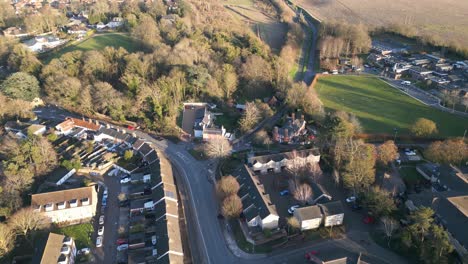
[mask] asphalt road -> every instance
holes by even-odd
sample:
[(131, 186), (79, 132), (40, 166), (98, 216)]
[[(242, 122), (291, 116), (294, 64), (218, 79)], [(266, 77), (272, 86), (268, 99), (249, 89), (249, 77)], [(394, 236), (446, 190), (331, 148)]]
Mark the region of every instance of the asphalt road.
[[(159, 141), (142, 131), (128, 131), (134, 132), (140, 137), (152, 143), (163, 152), (176, 168), (176, 179), (179, 185), (179, 190), (184, 191), (183, 200), (187, 221), (187, 228), (189, 232), (189, 239), (194, 263), (237, 263), (254, 263), (258, 264), (267, 263), (299, 263), (304, 262), (303, 255), (311, 249), (332, 251), (333, 248), (346, 250), (354, 252), (366, 252), (366, 248), (358, 245), (350, 239), (326, 241), (317, 243), (316, 241), (306, 242), (297, 247), (278, 250), (271, 254), (265, 255), (254, 255), (244, 254), (240, 257), (235, 255), (228, 247), (221, 224), (217, 217), (218, 211), (218, 206), (213, 183), (208, 180), (210, 174), (208, 170), (210, 161), (196, 161), (187, 151), (187, 145), (181, 144), (175, 144), (166, 140)], [(101, 263), (113, 263), (115, 252), (115, 241), (117, 233), (118, 210), (105, 210), (110, 219), (106, 219), (104, 245), (102, 255), (98, 254), (97, 259), (104, 261)], [(50, 119), (58, 121), (71, 114), (63, 110), (48, 107), (42, 108), (38, 116), (44, 119)], [(109, 188), (108, 208), (118, 208), (116, 193), (121, 190), (113, 187), (115, 178), (109, 177), (105, 181)], [(372, 249), (368, 253), (379, 263), (387, 263), (387, 261), (372, 255), (372, 251), (380, 256), (383, 248)], [(116, 211), (116, 217), (109, 215), (110, 211)], [(403, 263), (394, 261), (391, 263)]]

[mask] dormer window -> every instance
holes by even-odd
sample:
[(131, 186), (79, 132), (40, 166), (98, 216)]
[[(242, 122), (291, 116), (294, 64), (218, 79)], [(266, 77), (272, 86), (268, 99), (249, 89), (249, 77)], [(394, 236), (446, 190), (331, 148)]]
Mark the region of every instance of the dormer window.
[(73, 199), (69, 201), (70, 208), (71, 207), (77, 207), (78, 205), (77, 199)]
[(88, 198), (85, 198), (81, 199), (81, 202), (83, 206), (91, 204), (90, 203), (90, 199)]
[(56, 204), (58, 209), (59, 210), (67, 208), (66, 207), (66, 202), (64, 201), (62, 202), (60, 202)]
[(41, 207), (43, 206), (40, 205), (35, 205), (34, 208), (35, 213), (36, 212), (40, 212), (41, 211)]
[(49, 203), (45, 205), (45, 211), (53, 211), (54, 209), (54, 204), (53, 203)]

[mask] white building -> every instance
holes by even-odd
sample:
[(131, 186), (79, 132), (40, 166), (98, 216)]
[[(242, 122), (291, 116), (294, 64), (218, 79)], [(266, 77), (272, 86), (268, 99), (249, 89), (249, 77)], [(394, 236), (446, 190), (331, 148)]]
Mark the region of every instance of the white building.
[(295, 151), (269, 155), (249, 157), (248, 162), (254, 172), (265, 173), (269, 171), (279, 172), (283, 169), (287, 168), (290, 169), (296, 166), (311, 165), (318, 165), (320, 159), (320, 155), (317, 149), (309, 149), (305, 150)]
[(323, 204), (319, 204), (320, 209), (321, 208), (323, 216), (324, 216), (324, 226), (326, 227), (333, 226), (342, 225), (344, 220), (344, 210), (340, 201), (333, 201), (335, 202), (331, 202)]
[(111, 29), (113, 29), (121, 26), (125, 23), (124, 22), (123, 18), (119, 17), (114, 17), (106, 26)]
[(38, 213), (40, 213), (47, 217), (53, 223), (65, 223), (70, 224), (79, 223), (90, 220), (95, 215), (98, 201), (96, 186), (89, 186), (80, 188), (36, 194), (33, 194), (31, 200), (31, 204), (34, 210)]
[(298, 221), (301, 230), (306, 230), (315, 229), (319, 227), (321, 225), (323, 216), (319, 206), (315, 205), (311, 206), (299, 208), (295, 209), (294, 214), (294, 216)]

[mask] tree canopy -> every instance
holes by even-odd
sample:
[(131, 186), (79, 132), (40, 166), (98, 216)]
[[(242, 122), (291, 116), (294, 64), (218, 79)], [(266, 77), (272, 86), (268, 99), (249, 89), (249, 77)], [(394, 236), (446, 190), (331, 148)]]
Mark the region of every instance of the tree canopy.
[(29, 74), (24, 72), (16, 72), (9, 76), (0, 86), (1, 91), (6, 95), (14, 99), (21, 99), (27, 101), (31, 101), (40, 95), (40, 90), (39, 83), (35, 76)]

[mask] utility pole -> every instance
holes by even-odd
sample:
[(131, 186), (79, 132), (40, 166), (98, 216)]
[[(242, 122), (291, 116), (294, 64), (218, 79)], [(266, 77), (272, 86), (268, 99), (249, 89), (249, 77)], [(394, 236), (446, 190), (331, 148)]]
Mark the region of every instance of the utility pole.
[(465, 141), (465, 137), (467, 133), (467, 129), (465, 129), (463, 139), (463, 141)]
[(398, 129), (396, 128), (394, 128), (394, 133), (395, 131), (394, 138), (394, 143), (396, 143), (396, 138), (398, 131)]

